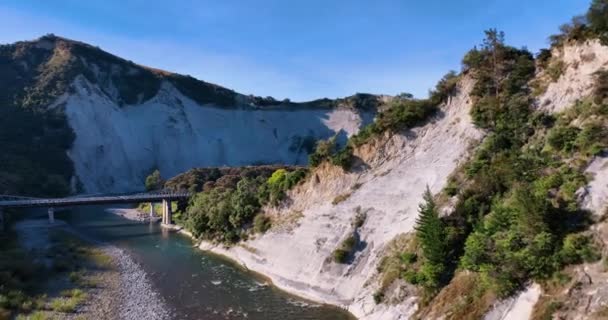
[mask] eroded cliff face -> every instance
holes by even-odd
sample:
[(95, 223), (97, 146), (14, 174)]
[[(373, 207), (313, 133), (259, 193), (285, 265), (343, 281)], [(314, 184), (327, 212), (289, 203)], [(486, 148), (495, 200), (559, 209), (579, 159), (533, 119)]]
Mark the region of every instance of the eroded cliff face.
[[(421, 196), (427, 185), (435, 194), (444, 187), (448, 177), (457, 166), (466, 159), (472, 144), (482, 138), (482, 133), (474, 127), (469, 116), (471, 102), (469, 93), (474, 83), (465, 76), (458, 86), (458, 93), (449, 100), (429, 123), (419, 128), (393, 135), (385, 135), (353, 152), (359, 160), (350, 173), (327, 163), (314, 170), (310, 179), (290, 192), (289, 201), (279, 208), (266, 208), (273, 217), (273, 228), (264, 235), (228, 250), (203, 243), (202, 247), (230, 256), (249, 268), (269, 276), (277, 286), (311, 299), (342, 306), (361, 319), (408, 319), (416, 310), (416, 298), (403, 286), (394, 290), (399, 296), (395, 303), (375, 304), (373, 294), (377, 288), (377, 266), (389, 242), (397, 236), (413, 230)], [(360, 244), (352, 262), (347, 265), (337, 264), (331, 260), (332, 253), (353, 231), (352, 221), (359, 212), (365, 212), (367, 218), (358, 233)]]
[[(551, 112), (560, 112), (573, 105), (576, 101), (589, 96), (593, 89), (595, 79), (594, 74), (598, 71), (608, 66), (608, 51), (606, 47), (601, 45), (600, 40), (590, 40), (583, 43), (571, 44), (556, 48), (552, 50), (552, 63), (551, 68), (559, 69), (559, 71), (555, 70), (559, 75), (555, 82), (547, 78), (542, 81), (550, 81), (545, 91), (538, 99), (539, 109)], [(546, 78), (546, 70), (538, 76)]]
[(85, 192), (117, 192), (141, 189), (146, 176), (157, 167), (164, 177), (171, 177), (195, 167), (216, 166), (238, 166), (256, 164), (306, 164), (307, 153), (303, 144), (306, 139), (326, 139), (335, 135), (344, 140), (373, 119), (373, 112), (359, 112), (352, 109), (302, 108), (291, 110), (287, 107), (264, 110), (249, 108), (222, 108), (213, 104), (201, 105), (184, 95), (169, 82), (163, 82), (159, 91), (154, 97), (140, 104), (120, 106), (114, 99), (84, 77), (79, 76), (73, 84), (73, 93), (60, 97), (58, 104), (63, 105), (70, 125), (75, 131), (76, 139), (69, 153)]
[[(569, 44), (553, 50), (554, 58), (563, 61), (563, 74), (554, 82), (550, 83), (546, 92), (538, 98), (538, 108), (554, 114), (568, 110), (577, 102), (590, 98), (594, 89), (596, 72), (608, 69), (608, 47), (601, 45), (597, 39), (583, 43)], [(558, 294), (551, 293), (561, 300), (562, 307), (553, 315), (560, 319), (605, 319), (608, 315), (606, 311), (608, 307), (608, 269), (605, 264), (604, 259), (595, 263), (587, 263), (571, 267), (563, 272), (571, 278)], [(604, 220), (608, 211), (608, 156), (604, 154), (592, 159), (585, 173), (591, 180), (586, 187), (578, 191), (581, 207), (589, 211), (596, 222), (589, 231), (595, 239), (604, 257), (608, 255), (608, 225)], [(532, 283), (516, 296), (497, 303), (486, 316), (485, 320), (529, 319), (534, 317), (535, 309), (540, 309), (541, 304), (551, 303), (550, 299), (540, 299), (546, 294), (538, 284)]]

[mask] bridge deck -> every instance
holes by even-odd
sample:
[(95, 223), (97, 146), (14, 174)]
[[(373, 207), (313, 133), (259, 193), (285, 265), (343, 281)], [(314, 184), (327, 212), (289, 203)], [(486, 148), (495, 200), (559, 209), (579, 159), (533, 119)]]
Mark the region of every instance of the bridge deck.
[(105, 196), (76, 197), (70, 198), (38, 199), (26, 199), (0, 200), (0, 208), (11, 208), (46, 207), (63, 207), (100, 204), (123, 203), (159, 202), (163, 200), (170, 200), (172, 201), (190, 198), (190, 193), (184, 192), (179, 192), (177, 193), (149, 194), (119, 195)]

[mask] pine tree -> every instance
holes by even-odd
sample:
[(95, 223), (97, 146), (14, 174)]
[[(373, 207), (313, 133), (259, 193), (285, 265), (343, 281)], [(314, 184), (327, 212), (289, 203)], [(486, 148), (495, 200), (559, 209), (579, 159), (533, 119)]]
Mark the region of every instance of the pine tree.
[(427, 188), (423, 196), (424, 202), (419, 207), (419, 216), (416, 222), (416, 236), (421, 245), (425, 259), (430, 263), (434, 265), (444, 265), (447, 256), (446, 239), (445, 226), (439, 216), (437, 206), (427, 185)]

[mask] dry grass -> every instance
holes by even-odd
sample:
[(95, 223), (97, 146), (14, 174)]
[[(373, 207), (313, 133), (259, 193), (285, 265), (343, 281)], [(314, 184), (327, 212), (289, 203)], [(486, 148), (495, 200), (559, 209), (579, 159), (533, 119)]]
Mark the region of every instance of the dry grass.
[(400, 278), (403, 267), (401, 256), (404, 252), (408, 252), (415, 253), (417, 248), (417, 243), (413, 233), (406, 234), (400, 234), (387, 244), (386, 249), (387, 247), (384, 257), (379, 261), (378, 270), (381, 274), (380, 283), (381, 284), (380, 291), (384, 291), (395, 281)]
[(489, 310), (497, 298), (495, 294), (484, 286), (483, 282), (478, 274), (470, 272), (459, 272), (446, 287), (445, 286), (426, 308), (421, 308), (416, 317), (422, 319), (433, 318), (441, 315), (445, 315), (445, 319), (466, 320), (481, 319), (485, 313)]
[(335, 197), (332, 202), (333, 205), (336, 205), (347, 200), (351, 195), (353, 193), (349, 192), (348, 193), (342, 194)]

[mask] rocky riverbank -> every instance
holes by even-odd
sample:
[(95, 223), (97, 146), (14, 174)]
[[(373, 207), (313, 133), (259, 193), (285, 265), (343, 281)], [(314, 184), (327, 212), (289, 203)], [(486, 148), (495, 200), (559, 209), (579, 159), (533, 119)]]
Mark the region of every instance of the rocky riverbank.
[[(39, 286), (44, 296), (36, 298), (40, 307), (36, 310), (31, 310), (29, 314), (21, 311), (20, 314), (32, 316), (43, 316), (54, 319), (150, 319), (159, 320), (170, 319), (170, 311), (163, 299), (155, 289), (146, 273), (127, 252), (114, 246), (99, 242), (73, 229), (65, 223), (58, 220), (50, 228), (47, 220), (25, 220), (16, 224), (15, 229), (21, 246), (32, 258), (33, 263), (45, 266), (48, 270)], [(65, 294), (76, 290), (80, 293), (77, 299)], [(64, 307), (71, 304), (71, 308)], [(59, 302), (64, 303), (62, 308)]]
[(148, 212), (143, 212), (138, 209), (134, 208), (110, 208), (106, 210), (107, 212), (118, 215), (126, 219), (134, 221), (145, 222), (151, 222), (149, 221), (155, 222), (160, 220), (160, 217), (155, 217), (151, 218)]

